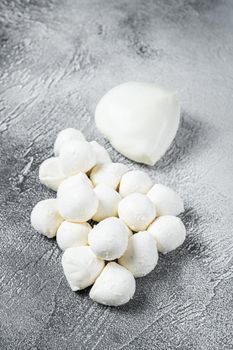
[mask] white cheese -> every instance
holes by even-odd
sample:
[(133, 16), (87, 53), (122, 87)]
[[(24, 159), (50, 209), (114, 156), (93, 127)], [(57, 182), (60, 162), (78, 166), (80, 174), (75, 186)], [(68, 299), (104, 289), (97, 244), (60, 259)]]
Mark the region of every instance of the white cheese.
[(164, 154), (170, 145), (176, 134), (178, 128), (180, 117), (180, 106), (176, 93), (152, 84), (136, 82), (129, 82), (117, 86), (112, 89), (103, 96), (96, 107), (95, 115), (95, 119), (97, 127), (109, 140), (113, 147), (125, 156), (132, 160), (150, 165), (154, 165)]
[(39, 168), (39, 178), (40, 182), (49, 188), (55, 191), (57, 191), (57, 190), (59, 186), (65, 178), (65, 176), (62, 170), (61, 165), (60, 158), (58, 157), (52, 157), (43, 161)]
[(167, 253), (175, 249), (180, 246), (184, 242), (186, 235), (186, 231), (185, 227), (180, 218), (173, 216), (169, 215), (165, 215), (158, 218), (148, 227), (148, 231), (155, 239), (157, 243), (158, 251), (163, 253)]
[(143, 231), (134, 234), (129, 240), (128, 246), (126, 251), (122, 257), (118, 261), (119, 263), (130, 271), (131, 271), (134, 277), (142, 277), (146, 275), (152, 271), (155, 267), (157, 263), (158, 259), (158, 254), (155, 240), (147, 231)]
[(118, 208), (118, 212), (119, 216), (128, 226), (131, 230), (136, 231), (141, 231), (146, 230), (150, 223), (155, 219), (156, 215), (156, 210), (155, 206), (152, 202), (146, 195), (139, 193), (134, 193), (127, 196), (120, 201)]
[(72, 128), (67, 128), (59, 132), (55, 141), (54, 148), (54, 152), (55, 156), (59, 156), (61, 148), (64, 144), (70, 141), (74, 140), (81, 141), (85, 141), (85, 137), (84, 136), (79, 130)]
[(121, 179), (119, 188), (119, 192), (122, 197), (124, 197), (132, 193), (140, 193), (145, 194), (149, 191), (152, 186), (152, 181), (148, 175), (148, 174), (140, 170), (133, 170), (124, 174)]
[(157, 212), (157, 216), (168, 215), (172, 215), (176, 216), (183, 212), (184, 210), (184, 205), (183, 201), (179, 195), (179, 194), (175, 192), (175, 191), (168, 187), (160, 184), (155, 184), (149, 191), (147, 195), (155, 205), (156, 207)]
[(86, 185), (80, 186), (70, 190), (66, 192), (62, 195), (58, 197), (58, 208), (59, 212), (64, 219), (68, 221), (75, 222), (85, 222), (89, 220), (94, 216), (97, 211), (98, 205), (98, 199), (93, 189)]
[(135, 280), (131, 272), (126, 269), (118, 264), (114, 262), (109, 262), (96, 280), (90, 291), (90, 298), (97, 302), (105, 305), (114, 306), (119, 306), (125, 304), (133, 298), (135, 292), (136, 286)]
[(95, 141), (91, 141), (90, 143), (95, 153), (96, 157), (96, 165), (108, 163), (111, 163), (112, 161), (106, 149), (97, 142)]
[(67, 176), (75, 175), (80, 172), (84, 172), (84, 173), (88, 172), (91, 168), (95, 166), (96, 162), (96, 156), (89, 142), (83, 141), (78, 141), (74, 140), (64, 144), (61, 148), (59, 158), (60, 156), (61, 165), (63, 173)]
[(83, 289), (93, 284), (100, 273), (103, 269), (105, 264), (104, 261), (96, 257), (92, 251), (89, 246), (82, 246), (78, 247), (73, 247), (66, 249), (62, 257), (62, 264), (65, 276), (70, 286), (73, 291), (78, 291)]
[(105, 219), (92, 228), (88, 236), (88, 241), (90, 246), (93, 251), (98, 257), (109, 261), (114, 260), (122, 256), (125, 251), (127, 247), (128, 241), (128, 232), (125, 226), (120, 219), (113, 217), (115, 218), (109, 218)]
[(88, 234), (91, 230), (91, 226), (87, 223), (75, 223), (64, 221), (60, 226), (58, 229), (56, 236), (57, 243), (58, 245), (63, 251), (70, 247), (81, 246), (87, 245), (88, 241)]
[(60, 225), (63, 221), (64, 220), (59, 213), (58, 210), (57, 200), (55, 199), (48, 199), (40, 201), (36, 204), (31, 213), (31, 224), (35, 230), (48, 237), (49, 238), (51, 238), (55, 236)]
[(95, 166), (92, 170), (90, 176), (91, 181), (92, 181), (95, 186), (102, 183), (111, 187), (115, 189), (117, 189), (121, 179), (124, 173), (126, 173), (128, 170), (127, 166), (121, 163), (110, 163), (108, 164), (104, 164)]
[(99, 222), (106, 218), (110, 217), (114, 217), (118, 216), (118, 205), (121, 199), (121, 197), (117, 191), (116, 191), (112, 188), (108, 186), (103, 184), (98, 184), (94, 189), (99, 201), (97, 212), (95, 214), (92, 218), (95, 221)]

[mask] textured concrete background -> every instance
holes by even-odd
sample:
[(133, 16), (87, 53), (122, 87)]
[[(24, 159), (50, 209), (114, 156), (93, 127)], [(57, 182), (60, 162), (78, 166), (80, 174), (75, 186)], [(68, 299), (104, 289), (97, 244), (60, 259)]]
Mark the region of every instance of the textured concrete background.
[[(233, 23), (233, 4), (232, 0), (120, 1), (1, 0), (0, 7), (0, 201), (0, 349), (72, 349), (114, 350), (119, 349), (167, 349), (228, 350), (233, 349), (233, 302), (232, 298), (233, 256), (232, 222), (233, 124), (233, 47), (232, 43)], [(95, 304), (88, 298), (88, 290), (79, 294), (71, 292), (63, 275), (60, 262), (61, 254), (54, 241), (50, 241), (37, 233), (30, 227), (29, 218), (32, 207), (37, 201), (55, 195), (38, 183), (38, 165), (52, 154), (52, 145), (57, 132), (68, 125), (80, 128), (89, 140), (95, 139), (106, 145), (115, 161), (125, 159), (112, 149), (95, 128), (93, 115), (97, 101), (109, 88), (128, 80), (140, 80), (158, 83), (177, 90), (183, 107), (182, 121), (175, 141), (163, 159), (152, 168), (142, 167), (157, 181), (170, 185), (180, 192), (186, 202), (186, 211), (183, 217), (188, 231), (187, 240), (181, 248), (166, 256), (160, 256), (157, 268), (145, 278), (137, 280), (137, 290), (134, 300), (120, 308), (109, 308)], [(126, 160), (133, 168), (141, 167)]]

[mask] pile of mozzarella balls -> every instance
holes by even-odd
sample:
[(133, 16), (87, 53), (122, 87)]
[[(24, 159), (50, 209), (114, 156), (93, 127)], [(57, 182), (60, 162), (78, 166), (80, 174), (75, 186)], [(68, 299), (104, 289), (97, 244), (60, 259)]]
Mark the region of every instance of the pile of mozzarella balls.
[(153, 184), (148, 174), (140, 170), (130, 170), (123, 163), (113, 163), (106, 149), (95, 141), (87, 142), (80, 130), (69, 128), (60, 132), (55, 140), (54, 151), (55, 156), (44, 161), (41, 165), (39, 171), (39, 178), (41, 183), (57, 192), (57, 197), (40, 201), (33, 209), (31, 215), (31, 224), (39, 232), (49, 238), (56, 237), (58, 246), (64, 251), (62, 258), (62, 265), (67, 281), (73, 291), (78, 291), (91, 286), (90, 298), (97, 302), (105, 305), (116, 306), (127, 303), (135, 295), (135, 278), (145, 276), (155, 268), (158, 260), (158, 252), (167, 253), (175, 249), (183, 243), (186, 235), (185, 226), (177, 215), (184, 211), (183, 201), (178, 194), (171, 189), (161, 184)]

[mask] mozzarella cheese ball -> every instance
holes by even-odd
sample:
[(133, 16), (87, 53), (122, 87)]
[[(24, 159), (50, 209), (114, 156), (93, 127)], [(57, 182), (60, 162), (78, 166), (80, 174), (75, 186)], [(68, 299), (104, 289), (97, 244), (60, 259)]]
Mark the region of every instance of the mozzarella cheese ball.
[(137, 162), (153, 165), (166, 151), (174, 138), (178, 128), (180, 117), (180, 106), (176, 93), (155, 85), (141, 82), (128, 82), (116, 86), (105, 94), (98, 103), (95, 112), (95, 119), (97, 127), (105, 136), (116, 150), (128, 158)]
[(154, 269), (157, 263), (158, 259), (158, 254), (155, 240), (153, 238), (147, 231), (143, 231), (135, 234), (130, 238), (127, 249), (123, 256), (118, 260), (119, 263), (130, 271), (131, 271), (134, 277), (142, 277), (146, 275)]
[(103, 184), (98, 184), (94, 189), (94, 191), (98, 197), (99, 203), (97, 211), (93, 217), (92, 219), (98, 222), (101, 221), (106, 218), (110, 217), (114, 217), (118, 216), (118, 205), (121, 199), (121, 197), (118, 192), (117, 192), (111, 187), (107, 186)]
[(136, 285), (135, 280), (131, 272), (126, 269), (118, 264), (114, 262), (109, 262), (105, 267), (99, 276), (96, 280), (90, 291), (90, 298), (97, 302), (105, 305), (114, 306), (118, 306), (122, 305), (126, 303), (133, 298), (135, 291)]
[(100, 258), (107, 260), (113, 260), (122, 256), (125, 251), (127, 247), (128, 239), (128, 232), (124, 224), (117, 218), (107, 218), (102, 221), (95, 226), (90, 232), (88, 236), (88, 241), (91, 248), (96, 255)]
[(68, 176), (74, 175), (80, 172), (88, 172), (91, 168), (95, 166), (96, 162), (96, 157), (94, 152), (89, 142), (83, 141), (75, 141), (75, 140), (64, 144), (61, 149), (60, 152), (61, 167), (65, 175)]
[(79, 130), (72, 128), (68, 128), (59, 132), (55, 141), (54, 148), (54, 153), (57, 157), (60, 153), (61, 147), (66, 143), (73, 140), (81, 141), (85, 141), (85, 137), (84, 136)]
[(158, 251), (163, 253), (167, 253), (175, 249), (180, 246), (184, 242), (186, 235), (186, 231), (185, 227), (180, 218), (174, 216), (167, 215), (157, 218), (148, 228), (148, 232), (153, 236), (157, 243)]
[(82, 246), (87, 245), (88, 241), (88, 234), (91, 230), (91, 226), (87, 223), (75, 223), (64, 221), (60, 226), (57, 231), (56, 238), (58, 245), (60, 249), (65, 250), (68, 248), (78, 246)]
[(60, 158), (56, 157), (52, 157), (43, 161), (39, 168), (39, 178), (40, 182), (49, 188), (55, 191), (57, 191), (58, 188), (61, 183), (65, 178), (65, 176), (61, 168)]
[(66, 249), (62, 257), (62, 264), (65, 276), (72, 290), (75, 291), (81, 290), (93, 284), (100, 273), (103, 269), (105, 264), (104, 261), (96, 257), (92, 251), (89, 246), (81, 246), (79, 247), (73, 247)]
[(119, 188), (119, 192), (122, 197), (124, 197), (132, 193), (139, 193), (146, 194), (152, 186), (152, 181), (149, 176), (145, 172), (138, 170), (133, 170), (126, 173), (122, 176)]
[(31, 224), (35, 230), (48, 237), (49, 238), (51, 238), (55, 236), (57, 231), (59, 227), (63, 221), (63, 219), (59, 213), (58, 211), (57, 200), (55, 199), (48, 199), (40, 201), (36, 204), (32, 211), (31, 216)]
[(88, 186), (92, 188), (93, 186), (91, 182), (85, 173), (80, 172), (79, 174), (72, 176), (66, 179), (59, 185), (57, 193), (57, 197), (60, 197), (69, 192), (73, 190), (74, 192), (76, 188), (82, 186)]
[(110, 157), (106, 149), (97, 142), (95, 141), (91, 141), (90, 143), (93, 150), (94, 150), (96, 157), (96, 165), (104, 164), (106, 163), (110, 163), (112, 162)]
[(134, 193), (127, 196), (120, 201), (118, 208), (118, 213), (120, 218), (128, 225), (131, 230), (135, 231), (139, 231), (146, 230), (150, 223), (155, 219), (156, 215), (156, 209), (154, 205), (150, 199), (146, 195), (139, 193)]
[(181, 198), (175, 191), (168, 187), (160, 184), (155, 184), (150, 190), (147, 195), (155, 205), (157, 210), (157, 216), (170, 215), (174, 215), (174, 216), (178, 215), (184, 211), (184, 204), (182, 199)]
[(120, 182), (122, 175), (128, 171), (128, 167), (123, 164), (119, 163), (110, 163), (108, 164), (104, 164), (95, 166), (92, 170), (90, 176), (91, 181), (92, 181), (95, 186), (102, 183), (111, 187), (115, 189), (117, 189), (118, 186)]
[(97, 211), (98, 207), (98, 199), (93, 189), (88, 186), (83, 186), (79, 185), (81, 186), (74, 188), (76, 189), (71, 189), (62, 195), (58, 197), (58, 209), (61, 215), (65, 220), (73, 222), (85, 222), (91, 219)]

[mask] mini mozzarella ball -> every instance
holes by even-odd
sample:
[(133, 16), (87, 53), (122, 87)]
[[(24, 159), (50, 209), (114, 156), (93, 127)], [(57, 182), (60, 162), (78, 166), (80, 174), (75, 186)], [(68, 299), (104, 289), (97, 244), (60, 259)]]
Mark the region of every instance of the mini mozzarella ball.
[(128, 225), (131, 230), (136, 231), (141, 231), (146, 230), (150, 223), (155, 219), (156, 215), (156, 209), (154, 205), (150, 199), (146, 195), (139, 193), (134, 193), (127, 196), (120, 201), (118, 208), (118, 213), (120, 218)]
[(128, 239), (128, 232), (125, 226), (120, 219), (116, 218), (107, 218), (102, 221), (95, 226), (90, 232), (88, 236), (88, 241), (91, 248), (96, 255), (100, 258), (107, 260), (113, 260), (122, 256), (125, 251), (127, 247)]
[(93, 188), (93, 184), (92, 183), (89, 179), (85, 173), (80, 172), (79, 174), (72, 176), (66, 179), (59, 185), (57, 193), (57, 197), (61, 197), (62, 196), (68, 192), (72, 191), (71, 190), (75, 191), (76, 188), (82, 186), (88, 186), (91, 188)]
[(157, 243), (158, 251), (164, 254), (176, 249), (178, 247), (184, 242), (186, 235), (186, 229), (181, 219), (175, 216), (167, 215), (157, 218), (148, 228), (148, 232), (153, 236)]
[(127, 249), (123, 256), (118, 260), (119, 263), (130, 271), (131, 271), (134, 277), (142, 277), (146, 275), (152, 271), (155, 267), (157, 263), (158, 259), (158, 254), (156, 244), (156, 242), (152, 236), (146, 231), (142, 231), (135, 234), (130, 238)]
[(91, 181), (92, 181), (95, 186), (102, 183), (111, 187), (115, 189), (117, 189), (117, 188), (124, 173), (128, 171), (128, 167), (121, 163), (110, 163), (108, 164), (104, 164), (95, 166), (92, 170), (90, 176)]
[(58, 209), (61, 215), (65, 220), (73, 222), (85, 222), (89, 220), (94, 216), (97, 211), (98, 207), (98, 199), (93, 189), (86, 185), (87, 186), (79, 186), (73, 190), (72, 188), (63, 195), (58, 197)]
[(93, 284), (103, 269), (105, 265), (104, 261), (96, 257), (89, 246), (81, 246), (79, 247), (73, 247), (66, 249), (62, 257), (62, 266), (67, 280), (70, 286), (73, 291), (78, 291), (83, 289)]
[(97, 142), (95, 141), (91, 141), (90, 143), (95, 153), (96, 157), (96, 165), (104, 164), (109, 163), (113, 162), (112, 161), (106, 149)]
[(95, 153), (92, 148), (89, 142), (83, 141), (78, 141), (74, 140), (64, 144), (61, 148), (60, 153), (61, 166), (63, 171), (66, 176), (74, 175), (80, 172), (87, 172), (96, 165), (96, 158)]
[(169, 215), (173, 215), (176, 216), (183, 212), (184, 210), (184, 205), (183, 201), (179, 195), (175, 191), (168, 187), (161, 184), (155, 184), (149, 191), (147, 195), (152, 201), (155, 205), (157, 210), (157, 216)]
[(55, 191), (57, 191), (58, 188), (61, 183), (65, 178), (65, 176), (61, 168), (61, 165), (59, 157), (52, 157), (43, 161), (39, 168), (39, 178), (40, 182), (49, 188)]
[(98, 197), (99, 203), (97, 211), (93, 217), (92, 219), (95, 221), (99, 222), (109, 217), (114, 217), (118, 216), (118, 205), (121, 199), (121, 197), (118, 192), (116, 192), (113, 188), (103, 184), (98, 184), (94, 189), (94, 191)]
[(59, 132), (55, 141), (54, 148), (54, 153), (57, 157), (60, 153), (60, 151), (63, 145), (68, 142), (74, 140), (81, 141), (85, 141), (85, 137), (84, 136), (79, 130), (72, 128), (67, 128)]
[(81, 246), (87, 245), (88, 241), (88, 234), (91, 230), (91, 226), (87, 223), (75, 223), (64, 221), (60, 226), (58, 229), (56, 236), (57, 243), (58, 245), (63, 251), (70, 247)]
[(109, 262), (105, 267), (99, 276), (96, 280), (90, 291), (90, 298), (98, 303), (110, 306), (119, 306), (125, 304), (133, 298), (135, 292), (136, 286), (135, 280), (131, 272), (126, 269), (118, 264), (114, 262)]
[(48, 199), (40, 201), (36, 204), (31, 213), (31, 224), (35, 230), (48, 237), (49, 238), (51, 238), (55, 236), (59, 227), (63, 221), (63, 219), (59, 213), (58, 210), (57, 200), (55, 199)]
[(133, 170), (126, 173), (122, 176), (119, 188), (119, 193), (120, 193), (122, 197), (124, 197), (132, 193), (139, 193), (146, 194), (152, 186), (152, 181), (148, 175), (148, 174), (140, 170)]

